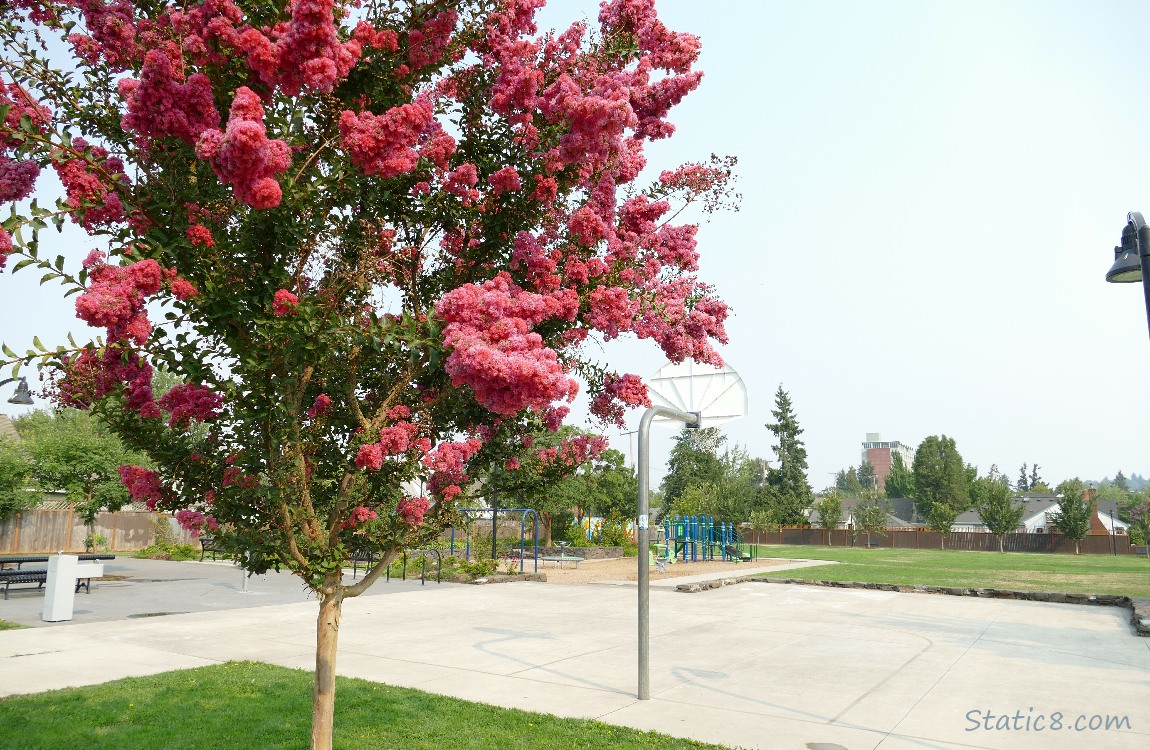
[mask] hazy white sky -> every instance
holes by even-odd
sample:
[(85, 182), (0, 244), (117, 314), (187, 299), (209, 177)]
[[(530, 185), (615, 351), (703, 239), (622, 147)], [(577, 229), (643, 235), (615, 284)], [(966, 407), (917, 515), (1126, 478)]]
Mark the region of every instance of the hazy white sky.
[[(1150, 472), (1150, 397), (1133, 386), (1150, 378), (1150, 342), (1141, 286), (1104, 283), (1128, 210), (1150, 211), (1150, 51), (1136, 31), (1150, 27), (1150, 4), (1135, 1), (969, 0), (954, 2), (787, 0), (659, 0), (660, 14), (669, 26), (702, 37), (704, 84), (672, 113), (679, 134), (648, 149), (650, 167), (658, 170), (718, 153), (738, 156), (742, 211), (716, 215), (699, 232), (703, 274), (735, 310), (723, 355), (749, 385), (750, 413), (724, 431), (756, 456), (774, 457), (766, 424), (780, 382), (793, 399), (809, 453), (811, 484), (823, 488), (839, 468), (856, 464), (867, 431), (914, 446), (931, 433), (953, 436), (963, 457), (984, 472), (994, 463), (1014, 480), (1022, 462), (1037, 462), (1046, 481)], [(38, 287), (39, 273), (0, 274), (0, 339), (22, 352), (34, 333), (51, 346), (85, 329), (55, 286)], [(665, 361), (655, 346), (609, 344), (602, 357), (616, 369), (650, 375)], [(550, 26), (597, 13), (596, 2), (555, 0), (540, 19)], [(78, 263), (92, 245), (71, 234), (54, 249)], [(672, 432), (659, 432), (653, 448), (655, 482), (661, 474)], [(0, 410), (16, 415), (24, 409), (7, 404), (12, 385), (1, 390)], [(613, 443), (626, 454), (629, 440), (615, 432)]]

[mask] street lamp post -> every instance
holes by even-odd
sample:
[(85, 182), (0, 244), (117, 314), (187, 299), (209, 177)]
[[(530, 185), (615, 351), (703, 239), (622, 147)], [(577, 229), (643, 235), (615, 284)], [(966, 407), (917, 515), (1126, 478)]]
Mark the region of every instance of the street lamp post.
[(1140, 212), (1129, 212), (1127, 224), (1122, 231), (1121, 245), (1114, 248), (1115, 260), (1106, 275), (1106, 281), (1113, 283), (1127, 283), (1142, 282), (1147, 313), (1148, 328), (1150, 325), (1150, 230)]

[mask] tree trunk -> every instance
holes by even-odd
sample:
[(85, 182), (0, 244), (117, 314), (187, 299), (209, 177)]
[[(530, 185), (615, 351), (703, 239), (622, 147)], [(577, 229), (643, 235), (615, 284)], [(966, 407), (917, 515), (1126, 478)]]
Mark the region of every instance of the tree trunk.
[(999, 544), (1000, 548), (1000, 553), (1005, 553), (1004, 546), (1004, 540), (1002, 536), (1001, 535), (997, 537), (998, 539)]
[(1076, 556), (1080, 554), (1079, 547), (1079, 541), (1075, 539), (1075, 552)]
[(552, 517), (550, 513), (544, 512), (540, 513), (543, 522), (545, 534), (545, 546), (550, 547), (553, 545), (552, 540)]
[(940, 533), (940, 548), (941, 550), (945, 550), (945, 533)]
[(311, 750), (331, 750), (333, 739), (335, 694), (336, 657), (343, 593), (337, 589), (337, 593), (322, 595), (317, 623), (317, 641)]

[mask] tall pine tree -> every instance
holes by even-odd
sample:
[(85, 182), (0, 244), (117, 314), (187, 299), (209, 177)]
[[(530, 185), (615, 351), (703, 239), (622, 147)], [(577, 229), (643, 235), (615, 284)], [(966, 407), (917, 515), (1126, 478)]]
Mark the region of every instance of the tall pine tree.
[(780, 384), (775, 396), (776, 407), (771, 411), (776, 422), (765, 425), (774, 435), (778, 442), (773, 447), (777, 457), (777, 467), (769, 470), (767, 480), (772, 503), (778, 510), (778, 519), (785, 524), (801, 523), (804, 519), (803, 510), (810, 506), (812, 499), (812, 491), (807, 478), (807, 453), (803, 442), (799, 437), (803, 431), (798, 425), (790, 397)]

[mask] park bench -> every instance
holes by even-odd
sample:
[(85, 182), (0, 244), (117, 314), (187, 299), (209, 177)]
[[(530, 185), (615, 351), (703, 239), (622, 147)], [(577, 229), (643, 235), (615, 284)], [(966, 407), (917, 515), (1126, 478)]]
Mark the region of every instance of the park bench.
[(354, 551), (350, 556), (350, 560), (353, 568), (353, 581), (358, 573), (358, 567), (362, 566), (368, 571), (376, 561), (376, 557), (373, 551), (364, 549)]
[[(0, 571), (6, 570), (9, 565), (15, 565), (17, 570), (21, 569), (23, 564), (28, 563), (34, 563), (45, 564), (50, 560), (48, 555), (10, 555), (6, 556), (0, 556)], [(117, 557), (111, 554), (93, 553), (78, 554), (77, 556), (80, 561), (98, 561), (113, 560)]]
[(211, 554), (213, 562), (217, 559), (217, 555), (225, 555), (229, 553), (212, 537), (203, 536), (199, 538), (201, 545), (201, 554), (200, 561), (202, 562), (206, 554)]
[[(47, 569), (24, 569), (0, 569), (0, 580), (4, 585), (4, 599), (8, 600), (10, 587), (15, 584), (37, 584), (37, 589), (42, 589), (47, 581)], [(75, 589), (77, 593), (83, 587), (89, 595), (91, 591), (91, 577), (77, 579)]]

